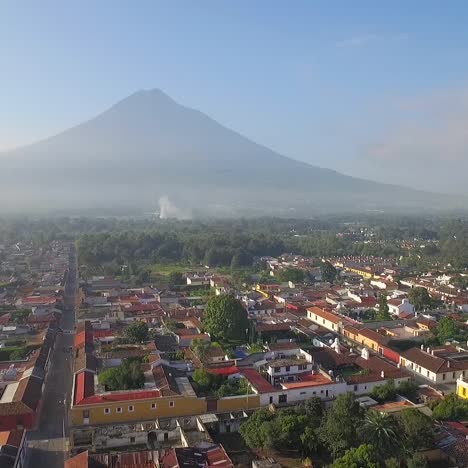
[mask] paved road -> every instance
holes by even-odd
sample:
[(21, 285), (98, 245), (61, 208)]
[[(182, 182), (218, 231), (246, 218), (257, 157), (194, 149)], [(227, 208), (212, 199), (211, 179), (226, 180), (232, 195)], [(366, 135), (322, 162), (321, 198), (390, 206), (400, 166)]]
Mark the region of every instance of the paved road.
[(63, 348), (67, 349), (73, 346), (74, 334), (66, 331), (74, 332), (75, 322), (75, 305), (77, 281), (77, 272), (76, 253), (72, 246), (69, 263), (69, 272), (65, 288), (65, 308), (62, 318), (61, 327), (64, 332), (57, 335), (56, 342), (51, 357), (50, 367), (47, 376), (39, 422), (36, 430), (28, 432), (28, 450), (25, 467), (58, 468), (64, 467), (64, 461), (68, 456), (68, 429), (69, 413), (72, 385), (73, 361), (71, 352), (64, 352)]

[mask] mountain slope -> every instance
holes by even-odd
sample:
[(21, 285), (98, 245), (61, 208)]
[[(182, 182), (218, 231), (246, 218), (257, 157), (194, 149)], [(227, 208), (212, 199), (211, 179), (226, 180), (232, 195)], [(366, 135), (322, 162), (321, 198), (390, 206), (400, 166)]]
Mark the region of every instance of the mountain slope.
[(229, 214), (242, 211), (270, 214), (295, 211), (305, 214), (328, 210), (332, 211), (374, 209), (418, 209), (430, 206), (437, 208), (453, 207), (456, 200), (449, 197), (432, 195), (346, 176), (331, 170), (315, 167), (283, 156), (224, 127), (201, 112), (181, 106), (159, 90), (136, 92), (100, 115), (60, 134), (29, 146), (12, 151), (0, 159), (4, 181), (3, 189), (20, 204), (26, 206), (33, 201), (53, 208), (124, 205), (154, 208), (157, 198), (166, 195), (193, 209)]

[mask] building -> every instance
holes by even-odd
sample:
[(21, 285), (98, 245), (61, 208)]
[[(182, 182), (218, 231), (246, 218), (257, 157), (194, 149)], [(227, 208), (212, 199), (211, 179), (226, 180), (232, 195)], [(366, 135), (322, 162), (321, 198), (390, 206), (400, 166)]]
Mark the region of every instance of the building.
[(388, 300), (388, 306), (390, 314), (398, 316), (402, 313), (410, 314), (414, 314), (415, 310), (413, 305), (409, 301), (409, 299), (405, 298), (396, 298)]
[(443, 346), (431, 348), (427, 347), (425, 350), (421, 344), (421, 348), (413, 348), (401, 353), (400, 361), (400, 365), (413, 373), (433, 382), (438, 384), (447, 383), (455, 383), (459, 379), (468, 376), (468, 352), (458, 351), (454, 346)]

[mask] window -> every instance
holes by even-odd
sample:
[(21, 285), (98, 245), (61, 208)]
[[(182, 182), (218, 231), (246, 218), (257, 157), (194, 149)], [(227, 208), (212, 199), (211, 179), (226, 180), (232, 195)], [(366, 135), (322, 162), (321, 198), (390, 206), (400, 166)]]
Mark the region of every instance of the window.
[(289, 372), (290, 370), (290, 366), (286, 366), (286, 372)]
[(89, 418), (90, 416), (89, 410), (84, 410), (83, 413), (83, 418)]
[(316, 395), (316, 391), (313, 391), (313, 395)]
[(307, 367), (307, 365), (303, 364), (302, 364), (298, 366), (298, 370), (305, 370)]
[(320, 393), (323, 394), (323, 390), (321, 390)]
[(325, 319), (323, 319), (323, 324), (325, 324)]
[(281, 394), (283, 395), (279, 395), (279, 403), (286, 403), (287, 401), (287, 395), (285, 394)]
[(304, 395), (307, 393), (304, 391), (299, 393), (301, 394), (299, 395)]
[(465, 396), (466, 396), (466, 389), (464, 386), (462, 389), (462, 395)]
[(174, 407), (175, 406), (175, 402), (174, 401), (170, 401), (169, 404), (170, 407)]
[(122, 413), (123, 409), (122, 411), (122, 407), (118, 407), (116, 410), (117, 413)]
[(453, 372), (452, 377), (454, 380), (456, 377), (456, 372)]
[(134, 406), (132, 405), (131, 405), (128, 407), (128, 411), (131, 412), (135, 411), (134, 410)]
[(274, 370), (275, 373), (279, 373), (281, 369), (280, 367), (275, 367)]
[(111, 411), (110, 408), (105, 408), (104, 411), (105, 414), (110, 414)]
[(130, 437), (130, 443), (134, 444), (135, 442), (135, 437)]
[(315, 316), (315, 320), (318, 320), (318, 316), (316, 314)]
[(152, 410), (156, 409), (156, 403), (152, 403), (151, 405), (151, 409), (154, 409)]
[(429, 377), (429, 373), (430, 374), (428, 370), (427, 371), (427, 377)]
[(444, 381), (446, 379), (446, 375), (447, 374), (443, 373), (442, 378)]
[(358, 385), (354, 385), (354, 391), (357, 391), (358, 389)]

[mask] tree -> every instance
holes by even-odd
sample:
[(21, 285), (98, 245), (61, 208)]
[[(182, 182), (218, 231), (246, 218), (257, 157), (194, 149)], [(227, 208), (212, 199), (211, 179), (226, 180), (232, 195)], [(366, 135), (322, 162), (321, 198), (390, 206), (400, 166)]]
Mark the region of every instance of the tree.
[(183, 284), (183, 273), (179, 271), (171, 271), (168, 276), (168, 280), (169, 286), (173, 287), (174, 286)]
[(460, 331), (456, 324), (454, 320), (448, 317), (443, 317), (439, 322), (436, 331), (436, 335), (440, 343), (440, 344), (444, 344), (447, 340), (455, 338), (460, 335)]
[(249, 323), (246, 311), (239, 300), (235, 299), (233, 295), (218, 295), (210, 299), (207, 304), (205, 311), (204, 325), (207, 331), (218, 338), (223, 339), (246, 339), (246, 331), (249, 327)]
[(249, 418), (249, 419), (240, 426), (240, 432), (244, 440), (249, 447), (258, 449), (265, 448), (273, 448), (276, 439), (276, 435), (275, 427), (273, 423), (275, 416), (273, 413), (266, 409), (261, 409), (254, 412)]
[(164, 320), (164, 324), (166, 328), (170, 331), (174, 332), (178, 327), (178, 322), (174, 319), (168, 318), (170, 319)]
[(378, 308), (378, 312), (376, 315), (377, 320), (391, 320), (392, 318), (389, 312), (389, 308), (386, 295), (381, 293), (379, 297)]
[(361, 434), (362, 440), (374, 446), (379, 456), (382, 460), (393, 454), (398, 453), (402, 448), (398, 431), (398, 425), (394, 417), (377, 411), (369, 410), (366, 414), (361, 430)]
[(425, 468), (429, 465), (428, 464), (427, 460), (421, 455), (416, 453), (412, 457), (407, 460), (407, 468)]
[(403, 396), (407, 398), (412, 401), (416, 400), (418, 396), (419, 390), (419, 386), (416, 382), (412, 380), (407, 380), (409, 381), (404, 381), (398, 386), (397, 391), (398, 394)]
[(332, 468), (379, 468), (379, 464), (377, 460), (376, 451), (372, 445), (365, 444), (358, 447), (347, 450), (345, 454), (340, 458), (339, 458), (333, 463)]
[(407, 451), (411, 453), (420, 449), (429, 447), (433, 443), (434, 433), (433, 423), (432, 419), (421, 412), (417, 409), (411, 408), (402, 412), (399, 418), (399, 422), (405, 437), (404, 445)]
[(193, 340), (190, 346), (191, 349), (202, 362), (204, 362), (206, 358), (207, 352), (208, 350), (211, 346), (210, 342), (207, 341), (199, 338), (197, 338)]
[(468, 417), (468, 401), (463, 399), (458, 398), (456, 394), (453, 393), (448, 395), (440, 402), (434, 407), (433, 412), (433, 418), (440, 420), (466, 420)]
[(335, 279), (337, 275), (337, 271), (336, 268), (329, 262), (327, 261), (322, 263), (320, 268), (321, 270), (322, 280), (326, 282), (333, 283), (334, 283)]
[(378, 385), (373, 388), (370, 394), (370, 396), (380, 402), (395, 400), (396, 396), (396, 390), (394, 380), (390, 378), (386, 383), (382, 385)]
[(207, 393), (209, 393), (214, 389), (212, 388), (218, 387), (222, 379), (222, 377), (212, 374), (208, 372), (205, 369), (202, 368), (194, 370), (193, 377), (194, 382), (198, 385), (200, 391)]
[(321, 436), (322, 440), (334, 457), (342, 456), (349, 449), (358, 445), (358, 428), (362, 424), (364, 417), (364, 411), (356, 400), (353, 393), (347, 391), (347, 393), (339, 395), (331, 407), (326, 414), (321, 429)]
[(148, 327), (146, 323), (142, 321), (135, 321), (127, 327), (124, 331), (124, 335), (129, 342), (136, 343), (141, 343), (145, 342), (148, 338)]
[(432, 308), (433, 301), (426, 288), (420, 287), (416, 287), (411, 289), (408, 296), (411, 304), (413, 304), (416, 310), (419, 311)]
[(286, 268), (278, 271), (277, 276), (278, 280), (282, 282), (288, 282), (290, 281), (294, 283), (300, 283), (304, 281), (305, 277), (305, 273), (303, 270), (295, 268)]
[(127, 359), (119, 366), (102, 371), (98, 377), (100, 383), (105, 386), (107, 390), (113, 391), (118, 390), (126, 390), (143, 388), (145, 380), (144, 374), (139, 361), (134, 359)]

